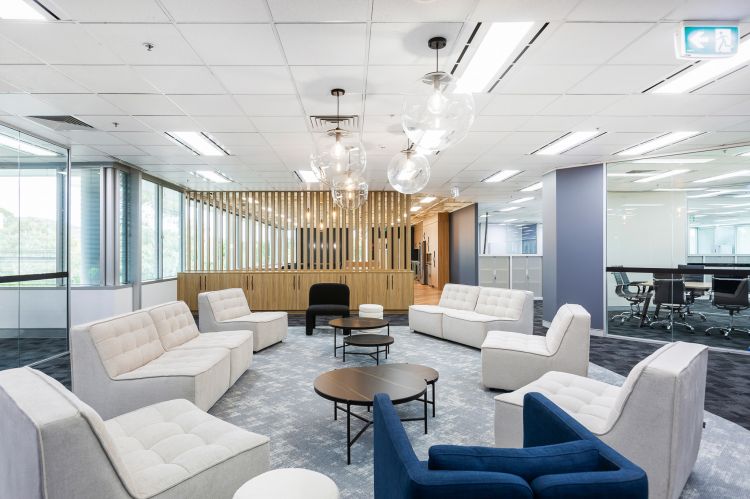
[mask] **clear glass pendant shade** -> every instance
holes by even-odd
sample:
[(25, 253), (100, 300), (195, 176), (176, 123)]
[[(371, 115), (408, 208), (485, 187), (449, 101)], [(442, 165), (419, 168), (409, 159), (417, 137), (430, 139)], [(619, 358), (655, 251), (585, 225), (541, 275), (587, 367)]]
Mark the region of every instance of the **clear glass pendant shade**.
[(405, 150), (394, 156), (390, 161), (387, 170), (388, 179), (392, 187), (399, 192), (405, 194), (413, 194), (422, 190), (428, 183), (430, 176), (430, 167), (428, 159), (422, 154), (411, 150)]
[(429, 153), (443, 150), (461, 141), (468, 133), (474, 121), (475, 109), (474, 99), (471, 93), (457, 91), (452, 76), (443, 72), (437, 71), (425, 75), (411, 91), (405, 95), (402, 111), (402, 127), (407, 136), (414, 144), (419, 153)]
[(349, 174), (338, 178), (331, 183), (331, 193), (335, 204), (343, 209), (352, 210), (359, 208), (367, 201), (369, 190), (369, 186), (362, 176), (353, 174)]
[(315, 152), (311, 154), (311, 168), (320, 182), (331, 185), (338, 179), (342, 179), (350, 175), (361, 176), (366, 168), (366, 154), (364, 146), (355, 135), (341, 129), (337, 128), (329, 131), (317, 141)]

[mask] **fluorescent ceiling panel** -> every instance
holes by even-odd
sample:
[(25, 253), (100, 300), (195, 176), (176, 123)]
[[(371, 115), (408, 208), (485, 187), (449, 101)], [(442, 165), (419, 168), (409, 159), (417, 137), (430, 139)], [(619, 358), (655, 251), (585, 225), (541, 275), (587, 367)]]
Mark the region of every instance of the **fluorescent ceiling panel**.
[(644, 183), (651, 182), (674, 176), (688, 172), (690, 170), (682, 169), (675, 170), (671, 170), (647, 177), (636, 180), (633, 182), (640, 183)]
[(412, 212), (416, 212), (420, 210), (422, 208), (419, 206), (412, 206), (410, 210)]
[(610, 177), (646, 177), (651, 176), (654, 174), (651, 172), (647, 172), (643, 173), (608, 173), (607, 176)]
[(436, 200), (436, 197), (430, 196), (426, 196), (428, 197), (422, 197), (424, 198), (420, 199), (420, 203), (429, 203)]
[(507, 212), (517, 210), (521, 208), (520, 206), (515, 206), (511, 207), (507, 207), (499, 210), (501, 212)]
[(516, 199), (509, 202), (516, 204), (524, 203), (534, 199), (534, 197), (525, 197), (517, 199)]
[(533, 184), (520, 190), (520, 192), (531, 192), (539, 190), (543, 188), (543, 186), (542, 182), (538, 182), (538, 183)]
[(641, 159), (632, 161), (632, 163), (643, 164), (702, 164), (714, 161), (715, 158), (654, 158), (650, 159)]
[(47, 20), (47, 18), (38, 10), (32, 6), (32, 2), (21, 0), (2, 0), (0, 3), (0, 19), (17, 20)]
[(653, 191), (658, 192), (678, 192), (697, 191), (701, 191), (706, 189), (704, 188), (655, 188), (657, 189), (653, 189)]
[(483, 182), (488, 183), (494, 183), (501, 182), (510, 178), (520, 173), (520, 170), (502, 170), (483, 180)]
[(503, 67), (534, 24), (533, 22), (497, 22), (491, 24), (480, 44), (457, 83), (456, 87), (458, 92), (484, 92), (493, 79)]
[(617, 155), (624, 156), (633, 156), (647, 153), (690, 138), (701, 133), (698, 131), (680, 131), (678, 132), (671, 132), (634, 146), (618, 152)]
[(182, 145), (193, 151), (194, 153), (205, 156), (224, 156), (229, 154), (204, 133), (191, 131), (172, 131), (165, 133), (170, 137)]
[(58, 156), (57, 153), (45, 148), (38, 146), (1, 134), (0, 135), (0, 146), (6, 147), (13, 150), (19, 150), (23, 152), (37, 156)]
[(538, 150), (533, 154), (544, 155), (557, 155), (567, 151), (603, 133), (597, 130), (592, 131), (582, 131), (572, 132), (564, 136), (552, 143)]
[(732, 172), (702, 179), (694, 180), (693, 183), (704, 183), (717, 181), (732, 178), (750, 176), (750, 170), (739, 170), (741, 171)]
[(228, 183), (232, 181), (222, 174), (218, 172), (209, 170), (202, 170), (200, 171), (196, 171), (196, 174), (206, 180), (217, 183)]
[(313, 171), (309, 170), (298, 170), (298, 174), (304, 183), (315, 183), (319, 182), (319, 181)]
[(506, 223), (514, 222), (518, 220), (517, 218), (513, 218), (504, 220), (502, 221)]
[(718, 190), (716, 191), (712, 191), (707, 193), (696, 195), (686, 196), (691, 199), (706, 198), (720, 196), (726, 194), (734, 192), (737, 192), (734, 190)]

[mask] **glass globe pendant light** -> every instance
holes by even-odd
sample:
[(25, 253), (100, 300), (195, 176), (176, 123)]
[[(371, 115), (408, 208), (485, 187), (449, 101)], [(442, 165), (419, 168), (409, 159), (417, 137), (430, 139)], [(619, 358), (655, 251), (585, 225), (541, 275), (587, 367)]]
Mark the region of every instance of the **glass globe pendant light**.
[(390, 161), (387, 170), (388, 179), (392, 187), (397, 191), (404, 194), (413, 194), (422, 190), (428, 183), (430, 176), (430, 167), (428, 159), (422, 154), (414, 150), (413, 144), (409, 144), (406, 149), (395, 155)]
[(330, 185), (338, 178), (343, 178), (350, 174), (362, 175), (366, 168), (366, 153), (363, 144), (349, 131), (342, 129), (339, 125), (342, 120), (340, 116), (340, 97), (346, 93), (343, 89), (332, 89), (331, 94), (337, 98), (337, 110), (335, 119), (331, 118), (330, 121), (336, 123), (335, 128), (328, 130), (325, 135), (317, 141), (316, 150), (310, 155), (310, 162), (312, 170), (320, 182)]
[(350, 210), (354, 210), (361, 207), (367, 200), (369, 192), (369, 188), (368, 184), (363, 177), (355, 173), (349, 173), (334, 180), (331, 185), (331, 193), (335, 204), (343, 209)]
[(425, 75), (417, 85), (415, 91), (406, 93), (402, 109), (402, 127), (407, 136), (414, 144), (417, 151), (425, 154), (443, 150), (461, 141), (468, 133), (474, 121), (475, 109), (473, 94), (457, 89), (453, 78), (450, 74), (439, 70), (438, 61), (439, 50), (446, 46), (446, 38), (436, 37), (428, 40), (428, 46), (436, 52), (436, 70)]

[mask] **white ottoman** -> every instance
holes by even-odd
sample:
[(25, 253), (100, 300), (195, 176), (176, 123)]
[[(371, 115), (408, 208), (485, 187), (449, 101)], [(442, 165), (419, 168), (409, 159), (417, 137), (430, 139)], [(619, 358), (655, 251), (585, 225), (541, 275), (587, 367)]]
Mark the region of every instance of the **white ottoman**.
[(339, 491), (337, 485), (328, 477), (315, 471), (299, 468), (282, 468), (269, 471), (253, 478), (240, 487), (234, 495), (232, 499), (339, 499)]
[[(359, 317), (372, 318), (383, 319), (383, 313), (384, 309), (382, 305), (376, 304), (360, 304), (358, 313)], [(369, 333), (375, 333), (380, 332), (384, 329), (380, 328), (366, 331)]]

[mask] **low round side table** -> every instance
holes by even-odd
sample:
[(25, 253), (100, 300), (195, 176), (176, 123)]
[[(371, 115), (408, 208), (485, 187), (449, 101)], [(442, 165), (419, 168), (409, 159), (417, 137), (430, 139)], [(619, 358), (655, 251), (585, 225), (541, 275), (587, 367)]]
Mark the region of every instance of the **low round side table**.
[[(334, 357), (337, 357), (337, 350), (343, 348), (343, 344), (338, 346), (337, 339), (337, 332), (341, 328), (344, 337), (351, 335), (353, 330), (371, 330), (387, 328), (387, 336), (390, 336), (390, 325), (388, 321), (382, 319), (372, 318), (347, 317), (345, 318), (340, 318), (329, 321), (329, 325), (334, 329)], [(388, 352), (388, 347), (386, 346)]]
[(347, 346), (366, 347), (374, 347), (376, 352), (348, 352), (352, 355), (366, 355), (376, 360), (376, 365), (379, 365), (379, 354), (384, 353), (387, 360), (390, 345), (394, 343), (394, 337), (380, 334), (369, 334), (360, 334), (344, 337), (343, 346), (343, 362), (346, 362)]
[(282, 468), (269, 471), (253, 478), (240, 487), (234, 495), (232, 499), (340, 499), (339, 491), (335, 482), (325, 475), (314, 471), (300, 468)]

